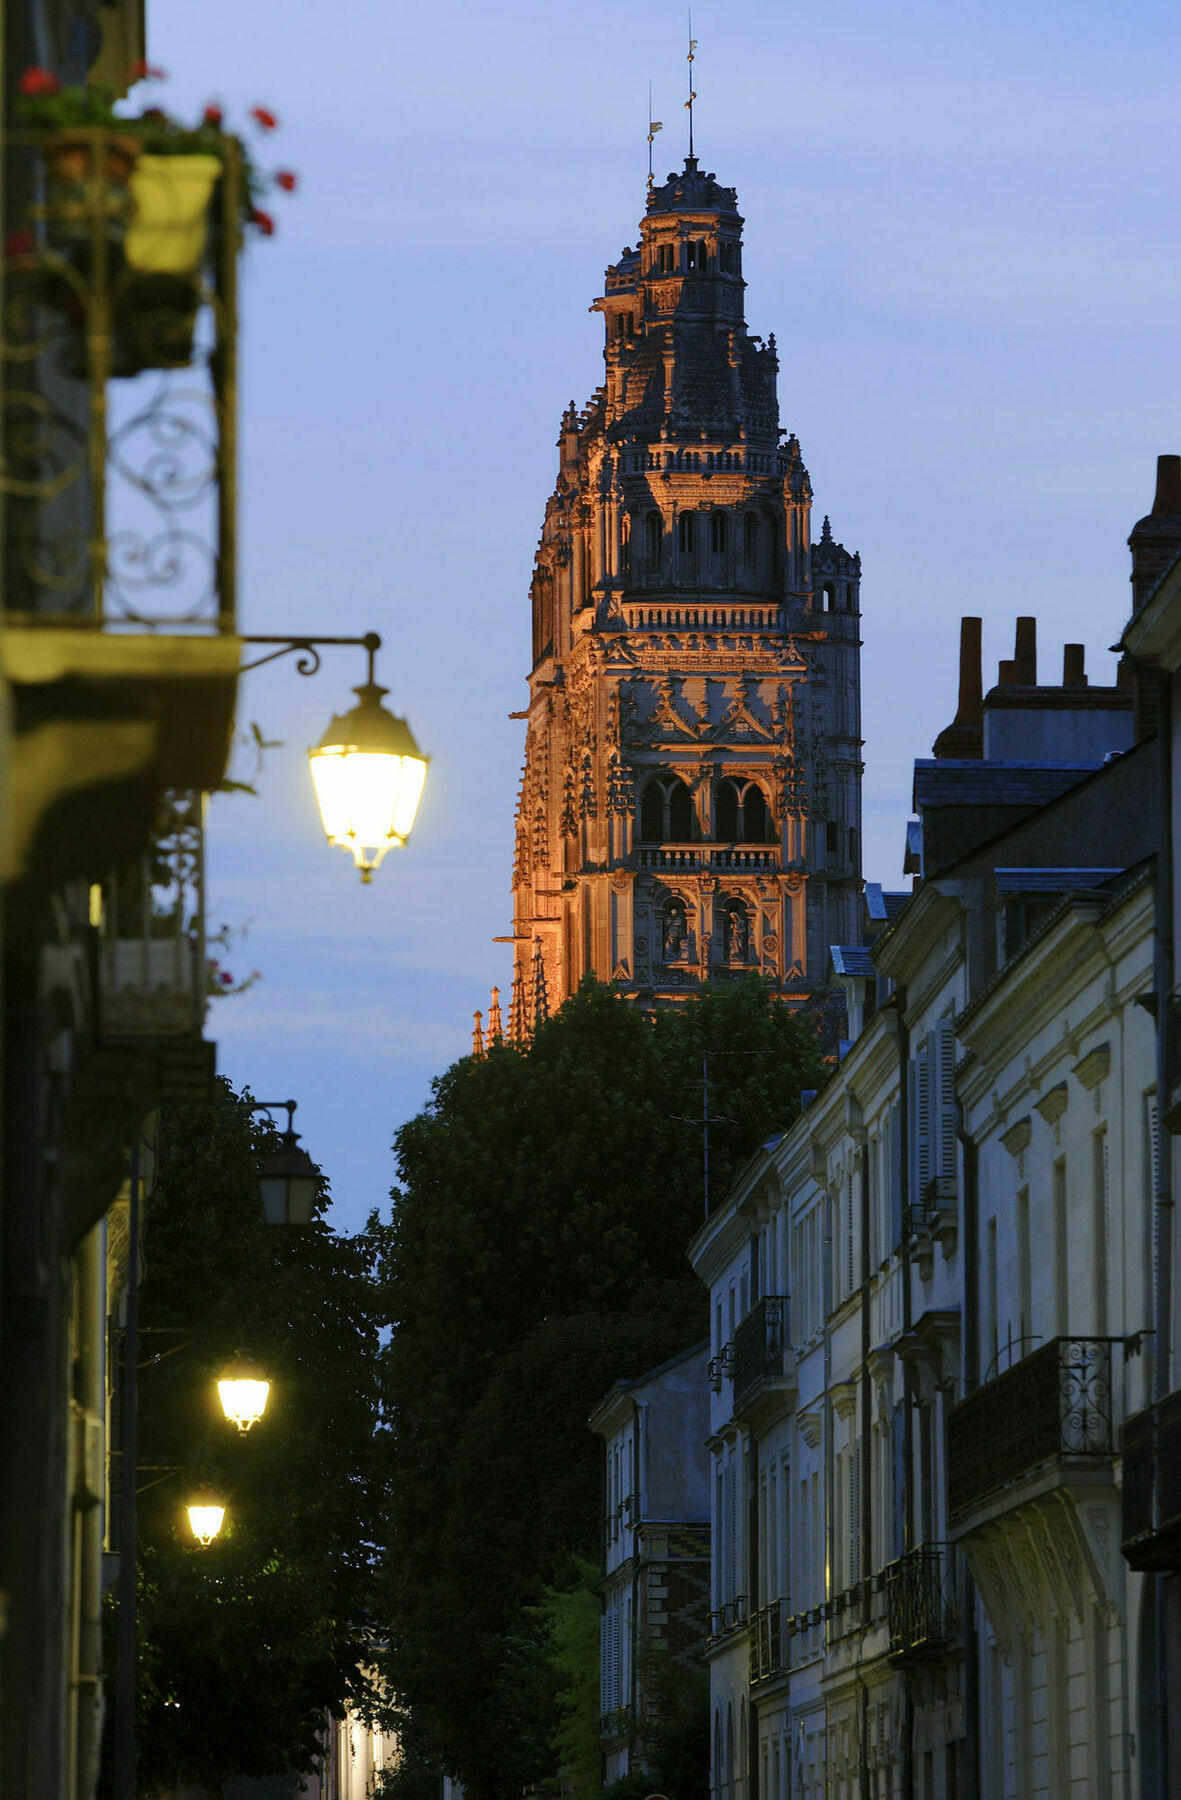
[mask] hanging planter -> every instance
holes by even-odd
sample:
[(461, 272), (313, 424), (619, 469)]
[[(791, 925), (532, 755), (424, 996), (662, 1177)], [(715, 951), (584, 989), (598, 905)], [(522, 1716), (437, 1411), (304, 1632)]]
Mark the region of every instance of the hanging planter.
[[(206, 294), (202, 279), (210, 259), (214, 202), (223, 181), (231, 182), (230, 224), (272, 236), (275, 224), (257, 203), (269, 186), (293, 192), (296, 177), (285, 170), (264, 177), (240, 138), (224, 134), (222, 108), (211, 103), (192, 127), (153, 106), (132, 117), (114, 113), (114, 91), (95, 87), (64, 87), (48, 69), (29, 69), (20, 80), (20, 122), (36, 129), (45, 176), (45, 244), (88, 284), (92, 284), (96, 223), (104, 240), (111, 343), (110, 375), (132, 376), (146, 369), (182, 368), (192, 362), (197, 317)], [(72, 331), (63, 366), (76, 377), (85, 375), (88, 361), (80, 329), (78, 297), (60, 309)], [(266, 107), (254, 107), (249, 117), (259, 132), (270, 132), (279, 122)], [(160, 72), (138, 63), (128, 74), (129, 82), (160, 79)], [(70, 287), (58, 261), (58, 292)], [(46, 283), (43, 297), (52, 305), (53, 282)]]

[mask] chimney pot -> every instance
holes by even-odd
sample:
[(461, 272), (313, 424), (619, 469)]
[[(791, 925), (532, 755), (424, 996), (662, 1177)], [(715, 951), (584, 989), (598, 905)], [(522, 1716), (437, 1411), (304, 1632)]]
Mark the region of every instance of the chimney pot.
[(998, 687), (1013, 687), (1019, 685), (1018, 678), (1018, 666), (1016, 660), (1001, 660), (998, 664)]
[(1157, 460), (1157, 482), (1152, 514), (1181, 514), (1181, 454), (1161, 454)]
[(1037, 622), (1035, 617), (1023, 616), (1016, 620), (1015, 664), (1017, 685), (1033, 687), (1037, 685), (1037, 655), (1036, 640)]
[(1085, 646), (1080, 644), (1065, 644), (1064, 649), (1063, 678), (1063, 687), (1084, 687), (1088, 685), (1088, 678), (1085, 672)]

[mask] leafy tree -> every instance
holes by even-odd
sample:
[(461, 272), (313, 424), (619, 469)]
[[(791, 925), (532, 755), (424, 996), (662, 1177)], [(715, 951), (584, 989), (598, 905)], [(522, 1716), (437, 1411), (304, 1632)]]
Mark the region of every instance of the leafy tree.
[[(364, 1672), (371, 1659), (367, 1608), (373, 1563), (378, 1552), (387, 1444), (380, 1413), (378, 1293), (371, 1274), (382, 1231), (375, 1225), (355, 1237), (337, 1237), (320, 1218), (308, 1229), (287, 1232), (264, 1224), (258, 1194), (258, 1164), (275, 1136), (226, 1086), (215, 1105), (176, 1110), (161, 1123), (157, 1182), (146, 1213), (141, 1313), (139, 1564), (139, 1792), (171, 1791), (178, 1778), (219, 1790), (225, 1777), (309, 1770), (319, 1754), (325, 1712), (351, 1701), (366, 1711), (381, 1705)], [(264, 1419), (243, 1438), (223, 1419), (214, 1378), (239, 1346), (247, 1347), (273, 1381)], [(223, 1531), (207, 1549), (194, 1543), (183, 1509), (192, 1489), (202, 1481), (217, 1487), (229, 1503)]]
[(462, 1059), (435, 1082), (431, 1105), (396, 1134), (400, 1176), (382, 1270), (394, 1332), (383, 1357), (394, 1440), (388, 1549), (380, 1605), (389, 1622), (391, 1680), (417, 1722), (427, 1761), (460, 1777), (472, 1800), (497, 1800), (550, 1777), (562, 1681), (534, 1614), (546, 1587), (563, 1586), (573, 1556), (595, 1557), (598, 1546), (598, 1454), (585, 1417), (613, 1381), (635, 1376), (706, 1334), (705, 1294), (686, 1266), (685, 1249), (703, 1217), (703, 1055), (709, 1059), (711, 1193), (720, 1199), (740, 1164), (771, 1131), (783, 1131), (798, 1112), (800, 1092), (824, 1079), (814, 1021), (788, 1011), (755, 979), (704, 991), (681, 1007), (648, 1015), (590, 980), (536, 1034), (526, 1051), (499, 1045), (482, 1060)]

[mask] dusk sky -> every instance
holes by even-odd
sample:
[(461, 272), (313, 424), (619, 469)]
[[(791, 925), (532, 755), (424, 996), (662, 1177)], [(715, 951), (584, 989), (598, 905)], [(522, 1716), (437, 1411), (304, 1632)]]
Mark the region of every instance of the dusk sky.
[[(361, 652), (327, 651), (320, 675), (303, 681), (289, 660), (243, 679), (238, 715), (285, 745), (267, 759), (259, 798), (217, 797), (210, 809), (210, 923), (249, 932), (226, 961), (263, 979), (210, 1009), (221, 1070), (262, 1098), (297, 1097), (303, 1141), (331, 1178), (341, 1230), (389, 1199), (392, 1132), (428, 1099), (430, 1078), (470, 1047), (471, 1017), (495, 980), (507, 992), (513, 823), (529, 656), (529, 580), (564, 404), (586, 401), (602, 376), (601, 321), (587, 312), (608, 263), (637, 238), (645, 191), (648, 79), (652, 79), (658, 178), (684, 158), (685, 8), (676, 0), (506, 0), (501, 4), (296, 0), (152, 0), (150, 55), (171, 77), (159, 97), (177, 110), (222, 100), (231, 125), (261, 100), (283, 119), (262, 160), (299, 171), (299, 193), (276, 199), (277, 237), (249, 245), (242, 281), (241, 613), (246, 632), (382, 633), (379, 677), (433, 759), (415, 836), (363, 889), (346, 855), (323, 842), (304, 755), (364, 675)], [(1114, 643), (1129, 609), (1127, 534), (1151, 503), (1157, 452), (1181, 450), (1176, 103), (1181, 26), (1177, 5), (1049, 0), (878, 1), (694, 0), (697, 151), (702, 165), (736, 188), (745, 225), (748, 326), (779, 341), (781, 422), (798, 435), (814, 487), (814, 519), (863, 556), (865, 875), (898, 887), (912, 764), (954, 712), (959, 617), (983, 614), (986, 681), (1011, 650), (1015, 615), (1038, 616), (1042, 679), (1060, 680), (1062, 641), (1085, 640), (1091, 680), (1112, 679)]]

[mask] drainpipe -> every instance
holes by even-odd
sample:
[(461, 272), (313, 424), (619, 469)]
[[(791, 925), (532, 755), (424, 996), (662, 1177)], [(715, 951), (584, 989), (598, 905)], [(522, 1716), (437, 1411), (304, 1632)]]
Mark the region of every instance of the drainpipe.
[[(1170, 1101), (1174, 1059), (1171, 1054), (1175, 960), (1173, 933), (1172, 757), (1172, 691), (1170, 678), (1162, 672), (1158, 694), (1159, 831), (1154, 899), (1156, 956), (1155, 989), (1157, 998), (1156, 1065), (1158, 1132), (1157, 1178), (1155, 1200), (1157, 1255), (1155, 1293), (1153, 1393), (1157, 1403), (1171, 1391), (1173, 1315), (1172, 1269), (1173, 1245), (1172, 1144), (1162, 1120)], [(1157, 1661), (1158, 1792), (1165, 1797), (1171, 1792), (1169, 1709), (1169, 1662), (1170, 1636), (1164, 1574), (1152, 1577), (1154, 1585)], [(1154, 1490), (1154, 1514), (1159, 1497)]]
[(862, 1636), (858, 1654), (858, 1678), (861, 1690), (859, 1764), (859, 1783), (862, 1800), (870, 1800), (871, 1790), (868, 1756), (868, 1691), (860, 1670), (860, 1660), (864, 1645), (864, 1633), (871, 1626), (872, 1524), (873, 1487), (872, 1430), (872, 1394), (869, 1364), (871, 1345), (870, 1244), (870, 1201), (868, 1171), (868, 1142), (863, 1140), (860, 1150), (861, 1299), (860, 1307), (861, 1323), (861, 1553), (860, 1557)]
[[(902, 1317), (903, 1335), (908, 1336), (912, 1327), (910, 1247), (909, 1036), (906, 1020), (906, 989), (899, 985), (894, 994), (899, 1068), (901, 1196), (902, 1202)], [(913, 1464), (914, 1439), (909, 1366), (903, 1362), (903, 1557), (908, 1558), (913, 1547)], [(914, 1697), (910, 1667), (903, 1671), (904, 1697), (904, 1715), (901, 1769), (902, 1800), (915, 1800), (913, 1749), (914, 1721)]]
[[(965, 1129), (963, 1107), (957, 1100), (957, 1134), (962, 1150), (963, 1184), (962, 1276), (963, 1286), (963, 1311), (961, 1329), (961, 1350), (964, 1394), (977, 1387), (979, 1367), (978, 1179), (978, 1145)], [(981, 1789), (980, 1736), (980, 1678), (975, 1586), (965, 1556), (960, 1579), (960, 1610), (965, 1646), (965, 1700), (966, 1800), (979, 1800)]]
[(630, 1620), (628, 1769), (631, 1774), (638, 1736), (638, 1710), (639, 1692), (637, 1654), (638, 1636), (638, 1607), (640, 1582), (639, 1549), (640, 1539), (636, 1524), (641, 1513), (640, 1498), (640, 1409), (635, 1397), (630, 1396), (633, 1418), (632, 1505), (629, 1523), (632, 1535), (631, 1615)]
[[(748, 1526), (749, 1548), (747, 1580), (747, 1607), (748, 1631), (758, 1593), (760, 1543), (758, 1523), (758, 1492), (759, 1472), (757, 1440), (752, 1429), (749, 1433), (749, 1471)], [(746, 1684), (748, 1697), (748, 1725), (746, 1750), (747, 1776), (745, 1787), (745, 1800), (759, 1800), (760, 1774), (758, 1751), (758, 1715), (756, 1698), (750, 1693), (749, 1673)]]
[(824, 1577), (824, 1605), (822, 1615), (826, 1637), (829, 1612), (828, 1605), (834, 1595), (834, 1575), (833, 1566), (834, 1544), (833, 1514), (834, 1510), (834, 1477), (832, 1443), (833, 1433), (831, 1316), (833, 1308), (832, 1273), (833, 1238), (831, 1225), (832, 1215), (831, 1196), (826, 1185), (825, 1191), (822, 1287), (822, 1297), (824, 1321), (823, 1379), (824, 1531), (825, 1556)]

